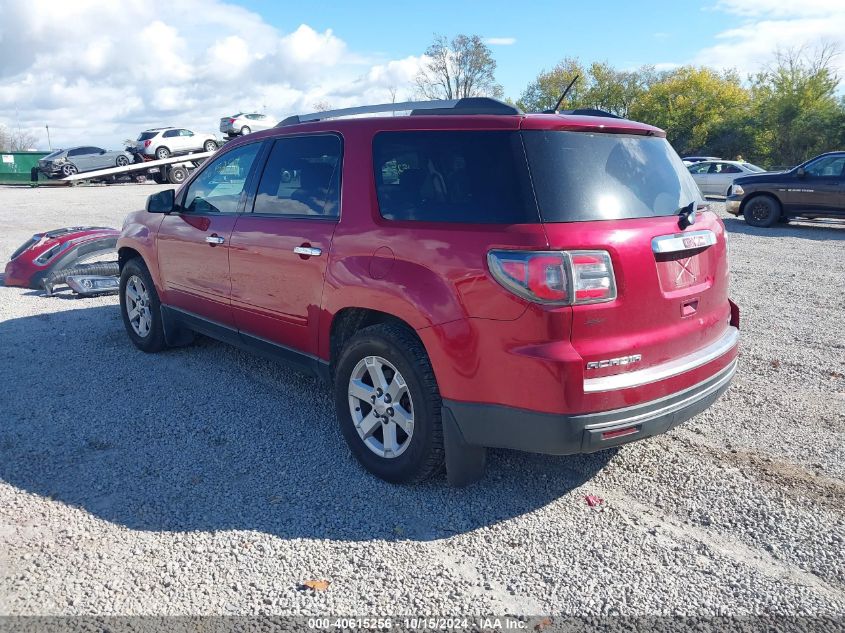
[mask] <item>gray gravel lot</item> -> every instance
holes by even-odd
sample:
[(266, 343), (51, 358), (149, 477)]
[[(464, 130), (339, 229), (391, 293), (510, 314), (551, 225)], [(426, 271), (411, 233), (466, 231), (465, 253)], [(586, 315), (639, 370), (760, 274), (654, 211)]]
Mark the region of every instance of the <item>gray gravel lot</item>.
[[(711, 409), (670, 434), (610, 452), (567, 459), (493, 451), (486, 479), (469, 489), (452, 489), (441, 479), (413, 488), (391, 486), (359, 469), (337, 431), (328, 390), (310, 378), (205, 338), (192, 347), (149, 356), (133, 349), (123, 330), (115, 297), (91, 299), (47, 298), (27, 289), (0, 288), (0, 614), (540, 614), (845, 614), (845, 260), (845, 223), (804, 222), (762, 231), (725, 215), (731, 242), (732, 294), (743, 310), (741, 367), (731, 390)], [(118, 226), (158, 185), (63, 189), (0, 188), (0, 263), (33, 232), (84, 223)], [(332, 582), (325, 592), (301, 589), (309, 578)], [(583, 499), (588, 493), (604, 498), (604, 505), (590, 509)]]

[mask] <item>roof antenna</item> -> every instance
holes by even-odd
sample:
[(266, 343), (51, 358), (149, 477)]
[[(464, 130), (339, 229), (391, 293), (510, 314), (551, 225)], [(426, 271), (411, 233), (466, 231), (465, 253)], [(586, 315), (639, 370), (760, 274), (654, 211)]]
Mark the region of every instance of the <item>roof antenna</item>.
[(550, 114), (554, 114), (558, 113), (559, 108), (570, 90), (579, 78), (579, 74), (576, 74), (564, 91), (558, 100), (554, 108), (548, 110), (544, 110), (543, 113)]

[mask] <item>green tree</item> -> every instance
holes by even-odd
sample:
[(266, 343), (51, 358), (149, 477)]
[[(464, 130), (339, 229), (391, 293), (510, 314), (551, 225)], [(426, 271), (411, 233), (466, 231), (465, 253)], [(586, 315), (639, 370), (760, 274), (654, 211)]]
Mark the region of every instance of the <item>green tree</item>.
[(751, 93), (754, 105), (753, 112), (759, 131), (757, 137), (763, 158), (770, 163), (784, 166), (793, 165), (824, 151), (841, 149), (845, 124), (845, 104), (835, 96), (840, 81), (833, 67), (833, 62), (838, 53), (834, 46), (826, 45), (814, 50), (798, 49), (777, 52), (774, 62), (752, 77)]
[(588, 107), (603, 110), (624, 118), (628, 117), (631, 108), (648, 88), (657, 79), (653, 67), (645, 66), (635, 71), (619, 71), (606, 62), (594, 62), (589, 68), (587, 80), (588, 84), (583, 99), (584, 104)]
[(572, 86), (560, 109), (570, 109), (578, 107), (585, 107), (584, 99), (586, 92), (585, 79), (585, 70), (578, 59), (567, 57), (559, 62), (550, 70), (544, 70), (530, 83), (517, 101), (518, 108), (526, 112), (540, 112), (554, 108), (558, 100), (563, 92), (576, 75), (581, 78)]
[(750, 97), (748, 90), (743, 87), (738, 75), (733, 71), (720, 72), (704, 67), (685, 66), (663, 74), (640, 94), (629, 110), (630, 117), (651, 124), (666, 130), (668, 139), (680, 153), (705, 151), (711, 142), (727, 128), (747, 119)]

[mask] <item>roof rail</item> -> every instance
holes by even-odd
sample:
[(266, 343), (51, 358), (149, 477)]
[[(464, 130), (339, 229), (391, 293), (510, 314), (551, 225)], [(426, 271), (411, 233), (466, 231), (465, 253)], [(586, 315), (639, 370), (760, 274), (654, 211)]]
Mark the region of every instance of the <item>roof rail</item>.
[(591, 116), (621, 119), (622, 117), (603, 110), (590, 108), (578, 108), (580, 109), (565, 110), (561, 110), (556, 113), (561, 114), (572, 115)]
[(410, 111), (411, 115), (514, 115), (521, 114), (520, 110), (496, 99), (484, 97), (471, 97), (448, 100), (416, 101), (362, 106), (290, 116), (281, 121), (276, 127), (282, 127), (301, 123), (318, 121), (349, 116), (390, 112), (397, 112)]

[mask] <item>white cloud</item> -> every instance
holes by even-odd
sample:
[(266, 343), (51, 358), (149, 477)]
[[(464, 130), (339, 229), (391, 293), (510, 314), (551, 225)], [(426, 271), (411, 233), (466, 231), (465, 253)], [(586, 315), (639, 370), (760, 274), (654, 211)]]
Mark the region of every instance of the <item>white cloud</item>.
[(771, 61), (776, 50), (816, 46), (825, 43), (836, 44), (843, 53), (835, 61), (841, 74), (845, 74), (845, 2), (825, 0), (804, 0), (795, 3), (782, 0), (722, 0), (715, 5), (715, 9), (735, 16), (732, 27), (721, 32), (716, 37), (717, 43), (700, 51), (691, 62), (721, 68), (735, 68), (744, 73), (752, 73)]
[(487, 45), (494, 46), (508, 46), (516, 44), (517, 40), (513, 37), (491, 37), (483, 39)]
[(261, 16), (222, 0), (123, 0), (119, 2), (87, 0), (59, 3), (48, 0), (0, 0), (0, 124), (25, 128), (38, 136), (40, 146), (46, 146), (45, 124), (49, 124), (54, 146), (88, 143), (115, 146), (149, 126), (170, 124), (214, 132), (220, 117), (238, 110), (263, 109), (279, 119), (293, 112), (310, 111), (318, 100), (339, 107), (390, 100), (390, 89), (397, 89), (401, 95), (410, 91), (422, 58), (413, 56), (398, 60), (371, 57), (350, 47), (330, 29), (320, 32), (305, 23), (286, 33), (265, 22)]

